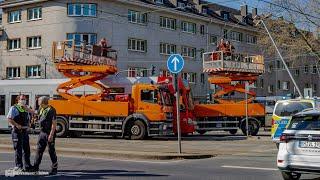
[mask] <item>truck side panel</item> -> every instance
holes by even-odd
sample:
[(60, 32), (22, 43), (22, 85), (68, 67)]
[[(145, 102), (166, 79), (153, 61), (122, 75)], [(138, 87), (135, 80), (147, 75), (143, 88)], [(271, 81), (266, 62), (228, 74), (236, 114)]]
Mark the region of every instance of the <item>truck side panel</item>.
[(91, 116), (112, 117), (125, 117), (129, 115), (129, 103), (127, 102), (123, 102), (99, 101), (93, 102), (95, 101), (86, 101), (85, 103), (81, 101), (77, 102), (65, 100), (51, 100), (49, 104), (55, 107), (58, 115), (82, 116)]
[[(245, 104), (197, 104), (199, 105), (195, 105), (195, 116), (199, 118), (204, 117), (219, 117), (223, 116), (223, 117), (227, 116), (232, 117), (241, 117), (246, 115), (245, 106)], [(259, 104), (248, 104), (248, 116), (254, 117), (255, 116), (264, 116), (265, 114), (265, 110), (263, 105)]]

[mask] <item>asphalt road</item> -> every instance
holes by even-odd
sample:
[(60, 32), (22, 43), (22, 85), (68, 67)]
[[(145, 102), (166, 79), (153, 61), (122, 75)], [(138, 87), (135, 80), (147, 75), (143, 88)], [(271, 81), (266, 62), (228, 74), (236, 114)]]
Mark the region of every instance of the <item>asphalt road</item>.
[[(85, 158), (63, 157), (59, 157), (59, 173), (55, 176), (45, 176), (51, 179), (184, 179), (203, 179), (226, 180), (278, 180), (283, 179), (275, 166), (275, 157), (265, 156), (248, 157), (242, 156), (233, 156), (231, 157), (217, 157), (209, 159), (195, 160), (158, 161), (144, 161), (122, 160), (91, 159)], [(5, 170), (14, 166), (12, 153), (0, 153), (0, 179), (5, 179), (4, 172)], [(41, 169), (46, 171), (49, 170), (51, 163), (48, 156), (44, 156), (44, 160)], [(41, 176), (18, 176), (14, 179), (30, 179), (41, 178)], [(317, 177), (308, 175), (309, 176), (303, 176), (303, 179), (316, 180)]]

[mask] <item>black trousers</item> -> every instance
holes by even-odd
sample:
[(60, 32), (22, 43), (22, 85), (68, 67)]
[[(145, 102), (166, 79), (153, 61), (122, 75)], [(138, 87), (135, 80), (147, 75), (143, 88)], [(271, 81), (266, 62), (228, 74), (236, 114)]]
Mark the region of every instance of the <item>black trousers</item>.
[(29, 168), (31, 167), (30, 158), (30, 151), (29, 136), (27, 130), (19, 130), (15, 128), (12, 131), (12, 137), (13, 145), (15, 152), (15, 161), (16, 167), (23, 168), (22, 156), (23, 157), (24, 157), (25, 168)]
[(38, 169), (41, 163), (42, 157), (47, 145), (48, 145), (48, 150), (52, 163), (52, 167), (53, 169), (57, 169), (58, 164), (57, 162), (57, 158), (55, 148), (55, 134), (52, 142), (48, 142), (49, 133), (48, 133), (41, 131), (38, 137), (37, 150), (35, 158), (34, 167)]

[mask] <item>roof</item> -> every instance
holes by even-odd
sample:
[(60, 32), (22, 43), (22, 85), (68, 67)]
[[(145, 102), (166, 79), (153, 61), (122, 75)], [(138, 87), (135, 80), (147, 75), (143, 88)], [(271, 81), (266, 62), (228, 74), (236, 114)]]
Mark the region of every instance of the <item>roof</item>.
[[(207, 14), (200, 12), (196, 9), (196, 6), (192, 7), (187, 7), (184, 9), (174, 9), (176, 10), (196, 15), (209, 18), (212, 18), (218, 21), (232, 23), (243, 27), (248, 26), (252, 28), (253, 27), (252, 16), (249, 12), (248, 16), (246, 18), (246, 23), (242, 21), (243, 17), (241, 16), (241, 12), (240, 10), (229, 7), (214, 3), (208, 1), (200, 0), (200, 4), (199, 5), (205, 8), (208, 8), (209, 10)], [(49, 0), (6, 0), (0, 3), (0, 8), (5, 8), (17, 6), (48, 1), (51, 1)], [(170, 8), (175, 8), (175, 6), (168, 0), (163, 0), (163, 4), (155, 3), (155, 1), (153, 0), (137, 0), (132, 2), (141, 2), (145, 4), (149, 4), (154, 6)], [(195, 5), (195, 3), (191, 0), (177, 0), (177, 2), (191, 4), (191, 5)], [(229, 14), (229, 20), (225, 21), (222, 16), (221, 12), (228, 12)], [(123, 0), (119, 0), (119, 2), (124, 2)], [(127, 1), (128, 4), (132, 1)]]

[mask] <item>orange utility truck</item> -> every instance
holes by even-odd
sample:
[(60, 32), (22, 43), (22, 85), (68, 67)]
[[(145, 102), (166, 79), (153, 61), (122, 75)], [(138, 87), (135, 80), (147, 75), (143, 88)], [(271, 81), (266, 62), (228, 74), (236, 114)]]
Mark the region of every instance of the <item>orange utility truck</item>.
[[(81, 47), (75, 45), (73, 41), (53, 42), (52, 54), (53, 60), (58, 71), (70, 79), (58, 86), (57, 91), (61, 98), (49, 101), (51, 105), (57, 109), (57, 134), (60, 138), (69, 135), (80, 135), (85, 132), (94, 133), (101, 133), (133, 139), (142, 139), (148, 136), (168, 135), (172, 133), (173, 107), (172, 98), (168, 89), (160, 85), (144, 84), (134, 84), (130, 93), (126, 93), (122, 92), (118, 93), (110, 87), (105, 84), (102, 84), (98, 81), (109, 75), (114, 75), (117, 71), (117, 52), (109, 47), (104, 48), (96, 45), (90, 46), (85, 45)], [(69, 91), (82, 86), (87, 86), (92, 87), (98, 90), (96, 94), (86, 94), (85, 92), (80, 95), (71, 94)]]
[[(221, 130), (228, 131), (232, 134), (236, 134), (239, 127), (245, 135), (246, 133), (246, 111), (245, 86), (245, 82), (247, 82), (251, 85), (257, 80), (258, 76), (265, 72), (263, 56), (252, 56), (241, 54), (227, 54), (222, 51), (213, 51), (215, 52), (204, 53), (203, 58), (203, 72), (208, 73), (208, 80), (211, 85), (214, 85), (219, 87), (215, 94), (210, 94), (209, 100), (207, 104), (199, 104), (195, 105), (194, 111), (197, 121), (196, 131), (202, 134), (208, 131)], [(257, 135), (261, 126), (264, 126), (265, 122), (265, 108), (263, 104), (253, 103), (256, 93), (250, 90), (247, 92), (248, 96), (248, 111), (249, 133), (252, 135)], [(227, 98), (231, 93), (239, 97), (237, 99), (234, 95), (232, 98)]]

